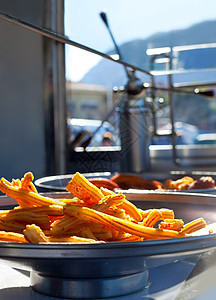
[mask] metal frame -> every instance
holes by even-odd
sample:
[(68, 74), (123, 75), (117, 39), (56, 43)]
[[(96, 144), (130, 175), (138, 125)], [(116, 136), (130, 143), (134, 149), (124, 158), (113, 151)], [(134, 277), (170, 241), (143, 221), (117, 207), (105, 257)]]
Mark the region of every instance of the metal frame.
[[(167, 134), (160, 134), (157, 132), (156, 115), (156, 110), (154, 109), (155, 105), (155, 90), (157, 89), (155, 85), (155, 76), (157, 75), (152, 76), (151, 85), (152, 108), (154, 135), (159, 137), (164, 136), (170, 136), (172, 145), (172, 156), (174, 164), (181, 167), (189, 166), (183, 163), (182, 159), (177, 156), (176, 133), (174, 125), (174, 116), (173, 97), (172, 99), (173, 92), (180, 92), (184, 93), (189, 91), (184, 91), (184, 88), (195, 88), (198, 86), (205, 86), (209, 87), (212, 86), (216, 86), (216, 82), (207, 83), (199, 84), (193, 85), (195, 84), (178, 84), (174, 85), (172, 79), (173, 72), (172, 71), (172, 49), (168, 47), (164, 47), (166, 48), (161, 48), (162, 51), (160, 53), (160, 47), (157, 54), (157, 48), (155, 54), (154, 52), (150, 62), (150, 70), (154, 73), (154, 64), (155, 60), (162, 57), (167, 59), (167, 63), (168, 69), (165, 73), (168, 77), (168, 89), (163, 89), (168, 91), (169, 102), (170, 112), (171, 132)], [(205, 48), (207, 47), (207, 44), (202, 44), (200, 45), (196, 45), (177, 47), (173, 47), (173, 49), (181, 51), (185, 50), (189, 50)], [(190, 164), (190, 166), (196, 166), (209, 165), (216, 164), (215, 162), (207, 162), (209, 163), (203, 162), (205, 163)], [(216, 47), (215, 43), (210, 45), (210, 47)], [(149, 50), (148, 55), (151, 55), (151, 50)], [(205, 95), (208, 96), (208, 91)], [(193, 92), (196, 94), (196, 90)], [(198, 89), (197, 93), (199, 93)]]
[(44, 36), (61, 43), (66, 44), (77, 47), (78, 48), (92, 53), (100, 56), (109, 60), (116, 62), (132, 69), (135, 70), (142, 72), (150, 76), (154, 76), (151, 73), (145, 70), (127, 63), (121, 60), (117, 60), (111, 56), (86, 46), (71, 40), (67, 37), (58, 33), (52, 31), (33, 24), (25, 21), (23, 20), (7, 14), (0, 12), (0, 19), (7, 21), (13, 24), (32, 31)]

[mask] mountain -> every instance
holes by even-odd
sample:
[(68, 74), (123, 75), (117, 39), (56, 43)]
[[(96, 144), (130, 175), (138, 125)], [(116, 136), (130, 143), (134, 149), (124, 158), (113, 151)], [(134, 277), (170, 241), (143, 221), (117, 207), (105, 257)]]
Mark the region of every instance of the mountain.
[[(150, 70), (150, 56), (147, 56), (146, 51), (147, 49), (161, 47), (172, 47), (177, 46), (210, 43), (216, 43), (216, 20), (211, 20), (196, 24), (188, 28), (166, 32), (159, 32), (145, 39), (137, 39), (123, 44), (119, 46), (122, 56), (124, 61), (132, 65), (137, 66), (145, 70)], [(109, 87), (125, 85), (127, 77), (123, 66), (111, 61), (103, 59), (95, 66), (83, 77), (81, 81), (88, 84), (98, 84)], [(179, 52), (178, 65), (187, 69), (191, 69), (195, 66), (197, 68), (206, 68), (209, 66), (216, 68), (216, 49), (212, 48), (207, 54), (205, 49), (193, 52), (189, 51)], [(191, 80), (196, 81), (204, 79), (208, 81), (212, 78), (212, 74), (204, 72), (196, 75), (199, 77), (195, 77), (194, 73), (187, 74), (181, 80), (181, 75), (177, 76), (176, 77), (179, 82), (185, 81), (187, 75), (187, 80)], [(138, 76), (140, 79), (149, 81), (149, 76), (138, 71)], [(106, 54), (113, 54), (116, 52), (112, 49)], [(162, 83), (164, 79), (161, 76)]]

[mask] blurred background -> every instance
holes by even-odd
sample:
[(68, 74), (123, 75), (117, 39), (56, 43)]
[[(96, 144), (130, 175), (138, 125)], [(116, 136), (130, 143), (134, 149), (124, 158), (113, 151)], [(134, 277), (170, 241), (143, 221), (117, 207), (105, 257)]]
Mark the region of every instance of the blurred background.
[[(32, 171), (36, 179), (45, 176), (81, 172), (110, 172), (123, 171), (136, 173), (155, 172), (168, 172), (172, 170), (214, 170), (216, 163), (216, 101), (215, 97), (216, 75), (216, 2), (212, 0), (174, 1), (110, 0), (64, 0), (0, 0), (0, 35), (1, 39), (0, 58), (1, 62), (0, 99), (1, 106), (0, 115), (1, 140), (0, 145), (0, 175), (9, 179), (23, 176), (25, 172)], [(45, 35), (41, 28), (77, 43), (78, 47), (73, 46)], [(127, 90), (128, 83), (132, 78), (140, 90), (134, 94)], [(107, 27), (100, 15), (102, 11), (108, 19)], [(117, 63), (114, 59), (119, 59), (134, 68)], [(110, 29), (117, 44), (116, 48), (108, 29)], [(106, 59), (100, 53), (110, 55), (113, 59)], [(81, 49), (80, 45), (88, 46), (91, 51)], [(135, 74), (130, 74), (135, 69)]]

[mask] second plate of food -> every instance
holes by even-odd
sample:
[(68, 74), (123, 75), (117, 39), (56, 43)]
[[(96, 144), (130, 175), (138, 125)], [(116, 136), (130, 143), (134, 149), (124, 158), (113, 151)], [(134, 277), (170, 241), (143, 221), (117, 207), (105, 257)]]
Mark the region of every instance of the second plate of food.
[[(84, 174), (92, 183), (99, 187), (107, 188), (107, 189), (115, 191), (127, 191), (125, 192), (133, 191), (150, 190), (154, 191), (167, 192), (171, 191), (174, 192), (206, 193), (216, 194), (216, 185), (215, 180), (216, 176), (216, 172), (202, 172), (198, 171), (184, 172), (173, 172), (167, 173), (145, 173), (147, 174), (117, 173), (113, 174), (108, 172), (102, 173), (92, 173)], [(35, 181), (35, 185), (42, 191), (65, 191), (67, 184), (72, 178), (74, 174), (68, 174), (66, 175), (61, 175), (49, 176), (38, 179)]]

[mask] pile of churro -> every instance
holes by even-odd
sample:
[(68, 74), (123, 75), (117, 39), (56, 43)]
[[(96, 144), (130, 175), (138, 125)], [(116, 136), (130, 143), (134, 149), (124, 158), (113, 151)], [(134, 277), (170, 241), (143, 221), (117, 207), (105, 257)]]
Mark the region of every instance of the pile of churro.
[(30, 243), (38, 244), (41, 243), (95, 243), (139, 241), (157, 239), (162, 239), (184, 237), (190, 236), (199, 230), (206, 227), (206, 222), (202, 217), (185, 224), (183, 220), (175, 218), (174, 211), (167, 208), (142, 210), (126, 199), (125, 195), (103, 187), (99, 188), (78, 172), (72, 176), (72, 178), (67, 185), (67, 190), (70, 197), (62, 198), (54, 198), (43, 195), (38, 192), (33, 182), (34, 178), (32, 172), (27, 172), (22, 179), (14, 179), (10, 182), (4, 178), (0, 178), (0, 191), (10, 197), (16, 200), (17, 204), (12, 210), (0, 210), (0, 241), (5, 242)]
[(162, 183), (156, 180), (148, 180), (141, 176), (133, 174), (118, 173), (110, 178), (89, 178), (89, 181), (96, 185), (98, 187), (102, 186), (109, 189), (114, 190), (120, 189), (125, 190), (130, 189), (153, 190), (172, 190), (176, 191), (183, 190), (211, 189), (215, 189), (216, 185), (215, 180), (210, 176), (203, 176), (196, 180), (190, 176), (185, 176), (175, 180), (171, 179), (167, 179), (164, 183)]

